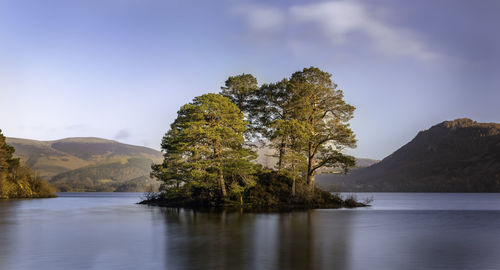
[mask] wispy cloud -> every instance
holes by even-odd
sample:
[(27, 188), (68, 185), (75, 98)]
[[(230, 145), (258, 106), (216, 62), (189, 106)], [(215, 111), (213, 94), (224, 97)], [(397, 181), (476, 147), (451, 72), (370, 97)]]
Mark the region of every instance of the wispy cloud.
[(320, 34), (317, 38), (326, 39), (333, 46), (348, 45), (355, 42), (354, 36), (359, 35), (368, 41), (367, 45), (380, 53), (391, 55), (407, 56), (423, 60), (428, 60), (434, 58), (435, 54), (426, 48), (425, 44), (409, 29), (389, 24), (373, 15), (365, 4), (357, 1), (346, 0), (291, 6), (285, 9), (278, 9), (264, 6), (252, 7), (247, 6), (236, 10), (243, 15), (252, 34), (265, 34), (271, 32), (287, 32), (287, 43), (294, 44), (308, 42), (317, 42), (317, 40), (304, 40), (294, 33), (294, 28), (305, 27), (312, 32)]
[(249, 27), (251, 31), (260, 32), (271, 32), (281, 30), (285, 23), (285, 18), (286, 14), (279, 9), (270, 7), (263, 6), (243, 5), (235, 7), (232, 11), (236, 14), (244, 16)]

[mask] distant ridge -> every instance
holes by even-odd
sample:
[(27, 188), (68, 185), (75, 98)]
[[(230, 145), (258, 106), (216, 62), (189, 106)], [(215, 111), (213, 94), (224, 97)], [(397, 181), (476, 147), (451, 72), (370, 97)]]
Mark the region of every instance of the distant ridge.
[(434, 126), (427, 130), (419, 132), (414, 139), (378, 163), (366, 168), (356, 170), (348, 175), (322, 175), (318, 177), (319, 185), (331, 190), (348, 191), (388, 191), (411, 192), (415, 191), (426, 192), (500, 192), (500, 123), (479, 123), (470, 119), (463, 118), (450, 121), (445, 121)]
[[(137, 154), (149, 156), (149, 155), (156, 156), (161, 156), (160, 152), (156, 150), (142, 146), (138, 146), (117, 142), (119, 141), (105, 139), (96, 137), (71, 137), (63, 139), (50, 141), (41, 141), (18, 138), (7, 138), (8, 142), (13, 144), (36, 145), (55, 148), (53, 149), (64, 152), (79, 155), (83, 152), (87, 153), (91, 155), (97, 154), (96, 151), (102, 152), (106, 151), (110, 151), (114, 154), (118, 154), (114, 151), (118, 150), (122, 153), (126, 152), (128, 154), (136, 153)], [(94, 149), (90, 148), (83, 149), (77, 148), (71, 148), (71, 146), (82, 146), (83, 144), (86, 147), (99, 146)]]
[[(273, 168), (277, 165), (278, 159), (276, 150), (272, 148), (268, 145), (261, 143), (253, 145), (256, 147), (256, 151), (258, 156), (255, 162), (261, 165), (266, 168)], [(359, 158), (355, 157), (355, 167), (359, 168), (368, 167), (380, 161), (378, 160), (366, 158)], [(329, 170), (329, 168), (325, 168), (322, 170)]]
[(51, 141), (41, 141), (17, 138), (7, 138), (6, 142), (16, 148), (15, 156), (20, 157), (23, 162), (37, 171), (41, 177), (51, 182), (62, 191), (143, 191), (152, 187), (156, 187), (160, 184), (149, 178), (150, 166), (153, 162), (159, 162), (162, 158), (161, 152), (145, 147), (126, 144), (111, 140), (94, 137), (75, 137)]

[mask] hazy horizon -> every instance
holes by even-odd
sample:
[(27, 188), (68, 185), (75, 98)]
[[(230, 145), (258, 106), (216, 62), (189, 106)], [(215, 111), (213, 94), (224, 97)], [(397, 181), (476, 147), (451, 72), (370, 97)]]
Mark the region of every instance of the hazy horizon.
[(333, 79), (344, 92), (346, 100), (357, 108), (351, 125), (358, 138), (358, 148), (349, 152), (358, 157), (382, 159), (412, 139), (418, 132), (446, 120), (468, 118), (480, 122), (500, 122), (499, 90), (500, 78), (500, 34), (496, 29), (500, 22), (500, 1), (455, 1), (451, 0), (404, 2), (394, 0), (358, 1), (237, 1), (191, 1), (83, 0), (69, 1), (0, 0), (0, 115), (0, 128), (5, 136), (48, 141), (71, 137), (98, 137), (159, 149), (161, 139), (175, 117), (179, 107), (206, 92), (218, 92), (228, 76), (244, 73), (252, 73), (261, 84), (278, 81), (305, 67), (314, 66), (333, 74)]

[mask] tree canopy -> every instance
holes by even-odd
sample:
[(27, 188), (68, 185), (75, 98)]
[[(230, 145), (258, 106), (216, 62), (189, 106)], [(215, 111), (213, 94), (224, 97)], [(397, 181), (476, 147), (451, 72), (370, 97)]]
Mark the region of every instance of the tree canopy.
[[(275, 83), (263, 84), (259, 87), (254, 76), (245, 74), (229, 77), (219, 94), (207, 94), (194, 98), (192, 102), (181, 107), (175, 121), (163, 138), (161, 147), (164, 153), (164, 163), (153, 165), (152, 176), (164, 182), (162, 188), (164, 196), (172, 198), (188, 198), (206, 201), (238, 199), (243, 204), (244, 196), (249, 203), (265, 201), (266, 204), (286, 203), (299, 204), (307, 203), (314, 205), (337, 204), (342, 201), (330, 195), (314, 189), (314, 178), (318, 171), (327, 168), (346, 171), (349, 167), (354, 166), (354, 157), (344, 154), (345, 148), (356, 147), (356, 139), (348, 123), (353, 116), (354, 107), (345, 102), (343, 93), (332, 80), (332, 75), (317, 68), (311, 67), (293, 73), (290, 78), (283, 79)], [(276, 171), (263, 169), (251, 161), (257, 156), (251, 149), (256, 147), (255, 140), (262, 140), (276, 150), (277, 162)]]
[(244, 139), (243, 134), (246, 130), (243, 115), (237, 106), (227, 98), (219, 94), (205, 94), (195, 98), (192, 102), (182, 106), (178, 113), (177, 118), (163, 138), (161, 147), (164, 152), (164, 163), (153, 166), (153, 176), (164, 181), (164, 189), (173, 189), (185, 185), (198, 193), (205, 199), (222, 199), (232, 195), (240, 196), (243, 191), (254, 184), (254, 180), (252, 174), (255, 170), (255, 165), (249, 161), (256, 156), (250, 149), (243, 147)]
[(318, 169), (325, 167), (341, 167), (346, 170), (349, 166), (354, 166), (355, 161), (353, 157), (343, 154), (344, 149), (348, 147), (352, 148), (356, 147), (356, 140), (353, 132), (350, 128), (347, 122), (352, 119), (355, 108), (344, 101), (343, 91), (338, 89), (336, 84), (332, 82), (330, 74), (314, 67), (310, 67), (294, 73), (289, 81), (290, 85), (289, 88), (292, 95), (293, 113), (293, 117), (302, 127), (299, 129), (304, 131), (300, 139), (304, 141), (300, 152), (304, 153), (307, 160), (307, 183), (314, 188), (314, 177)]
[(257, 79), (253, 75), (244, 73), (236, 76), (231, 76), (225, 81), (225, 85), (221, 87), (221, 95), (230, 99), (240, 110), (243, 114), (246, 125), (245, 137), (250, 140), (256, 136), (261, 129), (261, 124), (256, 118), (254, 114), (256, 108), (255, 103), (259, 101), (256, 98), (256, 94), (259, 88), (258, 89)]
[(233, 103), (237, 105), (240, 110), (244, 112), (248, 109), (250, 99), (253, 94), (258, 88), (257, 79), (253, 75), (249, 74), (243, 74), (235, 76), (231, 76), (225, 81), (225, 85), (221, 88), (222, 90), (220, 94), (230, 99)]
[[(311, 67), (293, 73), (290, 79), (286, 78), (276, 83), (264, 84), (256, 91), (253, 106), (249, 109), (251, 117), (262, 126), (259, 130), (262, 136), (267, 138), (273, 148), (277, 151), (278, 161), (277, 166), (278, 170), (290, 169), (304, 177), (310, 187), (314, 188), (314, 177), (321, 168), (341, 168), (345, 170), (354, 165), (354, 158), (343, 153), (346, 148), (356, 147), (356, 140), (353, 132), (350, 128), (348, 122), (353, 117), (354, 107), (345, 102), (343, 93), (331, 79), (332, 75), (317, 68)], [(297, 172), (298, 167), (302, 168)]]

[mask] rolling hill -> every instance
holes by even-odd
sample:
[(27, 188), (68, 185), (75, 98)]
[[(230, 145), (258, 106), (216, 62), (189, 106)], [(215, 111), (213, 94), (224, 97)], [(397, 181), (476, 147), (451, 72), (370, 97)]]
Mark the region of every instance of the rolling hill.
[[(136, 191), (140, 192), (158, 189), (160, 183), (149, 177), (150, 167), (153, 162), (160, 162), (162, 158), (161, 152), (149, 148), (125, 144), (110, 140), (90, 137), (91, 138), (69, 138), (52, 141), (43, 141), (15, 138), (7, 138), (7, 143), (16, 148), (15, 156), (21, 158), (22, 162), (31, 167), (44, 179), (49, 181), (61, 191)], [(277, 158), (273, 156), (274, 150), (261, 145), (258, 149), (258, 157), (256, 162), (266, 167), (271, 167), (276, 164)], [(371, 165), (379, 161), (370, 159), (356, 159), (357, 167), (365, 167)]]
[(419, 132), (414, 139), (378, 163), (366, 168), (358, 169), (347, 175), (341, 175), (331, 174), (318, 176), (317, 181), (320, 186), (333, 191), (385, 191), (408, 192), (500, 192), (500, 123), (478, 123), (469, 119), (458, 119), (453, 121), (446, 121), (436, 125), (427, 130)]
[(157, 189), (160, 184), (149, 178), (150, 167), (152, 163), (161, 161), (162, 157), (160, 152), (149, 148), (125, 144), (115, 141), (98, 138), (70, 138), (53, 141), (42, 141), (14, 138), (7, 138), (7, 143), (16, 148), (15, 156), (20, 157), (23, 162), (38, 172), (42, 178), (52, 182), (60, 191), (145, 191), (151, 188)]

